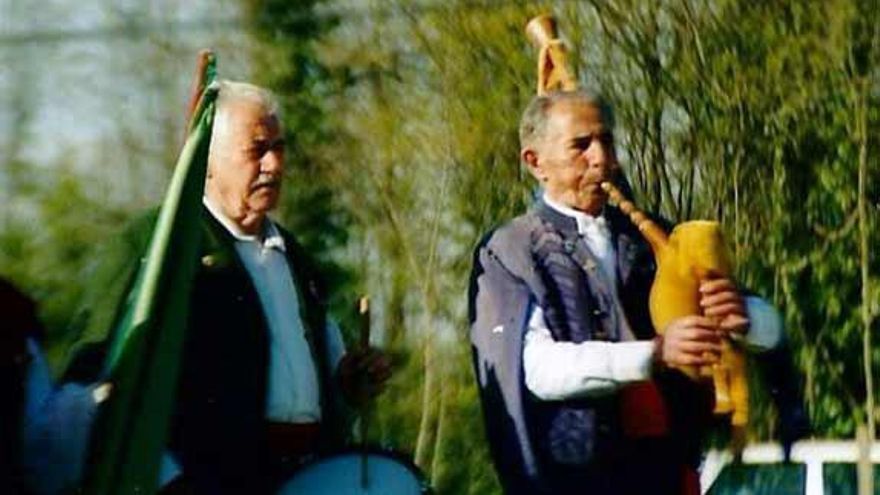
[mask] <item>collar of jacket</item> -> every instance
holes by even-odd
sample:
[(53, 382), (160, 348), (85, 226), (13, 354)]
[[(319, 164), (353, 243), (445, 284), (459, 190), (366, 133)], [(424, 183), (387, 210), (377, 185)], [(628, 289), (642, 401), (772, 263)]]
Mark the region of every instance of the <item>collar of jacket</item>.
[[(603, 212), (611, 234), (611, 239), (616, 251), (617, 267), (619, 280), (625, 284), (631, 275), (634, 263), (643, 256), (643, 251), (651, 251), (637, 229), (619, 209), (607, 204)], [(551, 225), (566, 239), (575, 239), (579, 236), (577, 223), (575, 219), (560, 212), (549, 206), (542, 200), (538, 200), (534, 210), (538, 217)]]
[[(535, 211), (539, 217), (553, 225), (560, 233), (568, 235), (578, 235), (578, 227), (576, 219), (570, 216), (564, 214), (549, 206), (543, 199), (539, 199), (535, 207)], [(606, 205), (603, 211), (603, 215), (614, 239), (619, 235), (639, 238), (640, 235), (636, 229), (619, 209), (610, 205)]]
[(578, 230), (577, 221), (572, 217), (564, 214), (549, 206), (543, 199), (539, 199), (535, 208), (537, 216), (545, 221), (550, 223), (554, 228), (566, 237), (574, 236), (578, 236)]
[(232, 235), (210, 212), (204, 205), (202, 211), (203, 246), (201, 252), (200, 263), (205, 270), (222, 270), (235, 267), (245, 270), (236, 254), (234, 246), (235, 239)]

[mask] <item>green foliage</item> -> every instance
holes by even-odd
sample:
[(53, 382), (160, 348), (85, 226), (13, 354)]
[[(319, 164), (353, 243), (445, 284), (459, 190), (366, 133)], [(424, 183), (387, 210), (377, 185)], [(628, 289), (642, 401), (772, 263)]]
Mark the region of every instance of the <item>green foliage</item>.
[(40, 302), (41, 317), (46, 327), (51, 361), (57, 360), (55, 345), (66, 336), (70, 319), (82, 294), (82, 287), (77, 281), (82, 280), (87, 272), (95, 239), (102, 239), (115, 229), (126, 216), (123, 211), (109, 207), (89, 194), (82, 178), (68, 169), (62, 169), (51, 181), (41, 174), (33, 174), (35, 165), (23, 162), (11, 162), (9, 168), (20, 195), (5, 211), (5, 224), (0, 236), (0, 273), (18, 283), (27, 292)]

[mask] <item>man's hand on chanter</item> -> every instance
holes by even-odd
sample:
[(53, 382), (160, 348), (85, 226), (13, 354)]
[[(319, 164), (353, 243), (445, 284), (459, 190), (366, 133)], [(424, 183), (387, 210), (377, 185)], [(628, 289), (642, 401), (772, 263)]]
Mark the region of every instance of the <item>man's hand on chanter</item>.
[(732, 280), (725, 278), (716, 278), (703, 281), (700, 285), (700, 303), (704, 316), (712, 318), (718, 323), (718, 327), (728, 334), (735, 334), (744, 335), (748, 330), (750, 325), (744, 300), (742, 296)]
[(709, 365), (717, 362), (721, 349), (721, 334), (712, 318), (703, 316), (691, 315), (674, 320), (666, 328), (662, 336), (658, 336), (656, 341), (655, 360), (658, 364), (672, 367)]

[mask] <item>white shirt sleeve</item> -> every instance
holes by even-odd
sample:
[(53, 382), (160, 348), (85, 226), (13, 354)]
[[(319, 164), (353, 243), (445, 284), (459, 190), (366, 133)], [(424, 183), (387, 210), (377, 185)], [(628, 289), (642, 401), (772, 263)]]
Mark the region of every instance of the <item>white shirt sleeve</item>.
[[(590, 341), (577, 343), (555, 341), (546, 324), (542, 309), (537, 306), (532, 312), (525, 337), (523, 359), (526, 387), (538, 398), (544, 400), (558, 400), (605, 395), (613, 392), (626, 384), (650, 379), (650, 375), (653, 356), (653, 343), (645, 341), (615, 343)], [(782, 317), (774, 307), (760, 297), (749, 296), (744, 299), (751, 329), (741, 340), (751, 352), (762, 352), (778, 347), (784, 340)]]
[(654, 348), (652, 341), (625, 342), (609, 342), (589, 341), (580, 343), (558, 342), (554, 340), (545, 322), (542, 309), (536, 307), (531, 315), (524, 342), (523, 359), (526, 387), (538, 398), (544, 400), (559, 400), (606, 395), (614, 392), (624, 385), (650, 379)]

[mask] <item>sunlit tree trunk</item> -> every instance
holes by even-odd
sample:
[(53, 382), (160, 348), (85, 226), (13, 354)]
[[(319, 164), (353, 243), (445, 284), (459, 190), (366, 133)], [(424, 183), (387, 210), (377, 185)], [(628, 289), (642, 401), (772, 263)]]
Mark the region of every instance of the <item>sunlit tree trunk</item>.
[(860, 495), (869, 495), (873, 493), (873, 468), (870, 458), (870, 446), (876, 440), (874, 405), (874, 388), (871, 329), (872, 323), (872, 307), (869, 266), (868, 221), (866, 185), (867, 179), (868, 118), (867, 95), (869, 88), (867, 79), (861, 79), (858, 84), (857, 107), (858, 170), (858, 192), (857, 205), (859, 229), (860, 272), (861, 288), (861, 310), (863, 363), (865, 379), (865, 430), (862, 436), (858, 474)]
[(427, 335), (423, 346), (424, 372), (422, 394), (421, 419), (417, 436), (414, 462), (430, 476), (434, 452), (434, 446), (437, 440), (437, 436), (439, 405), (438, 396), (439, 388), (434, 357), (434, 340), (432, 335)]

